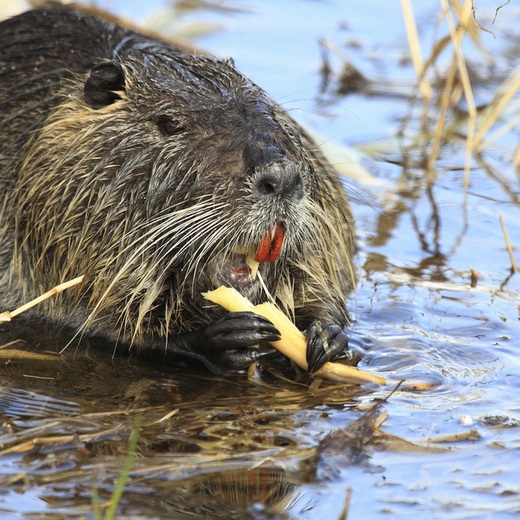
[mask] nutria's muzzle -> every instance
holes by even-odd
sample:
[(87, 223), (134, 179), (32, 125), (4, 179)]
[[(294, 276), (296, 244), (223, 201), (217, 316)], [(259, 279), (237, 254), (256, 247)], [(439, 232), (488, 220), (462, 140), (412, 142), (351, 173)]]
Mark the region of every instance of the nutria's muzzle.
[(299, 165), (287, 160), (272, 163), (267, 166), (256, 169), (253, 190), (253, 195), (259, 200), (268, 201), (272, 199), (286, 199), (301, 200), (304, 196), (304, 184)]

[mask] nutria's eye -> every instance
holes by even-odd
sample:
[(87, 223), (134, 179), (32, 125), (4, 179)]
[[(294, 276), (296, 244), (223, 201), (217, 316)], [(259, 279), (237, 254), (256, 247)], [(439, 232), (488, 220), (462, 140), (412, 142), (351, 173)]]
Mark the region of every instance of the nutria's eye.
[(171, 118), (167, 116), (163, 116), (158, 119), (157, 123), (160, 130), (165, 136), (169, 136), (176, 135), (184, 131), (184, 129), (180, 122)]

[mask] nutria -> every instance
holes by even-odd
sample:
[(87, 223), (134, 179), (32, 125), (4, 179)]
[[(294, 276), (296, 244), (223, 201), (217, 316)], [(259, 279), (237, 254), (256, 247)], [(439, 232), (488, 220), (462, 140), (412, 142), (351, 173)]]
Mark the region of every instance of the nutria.
[[(38, 307), (26, 318), (61, 324), (77, 332), (77, 337), (102, 337), (115, 344), (165, 353), (168, 358), (198, 359), (213, 371), (240, 370), (258, 358), (274, 356), (274, 350), (264, 342), (280, 337), (274, 325), (252, 313), (227, 313), (203, 300), (200, 294), (224, 284), (233, 286), (256, 304), (271, 296), (307, 335), (309, 368), (316, 371), (327, 360), (353, 357), (347, 346), (347, 298), (354, 285), (354, 226), (347, 196), (337, 176), (308, 135), (257, 86), (235, 69), (233, 62), (162, 41), (94, 13), (76, 8), (50, 7), (27, 12), (0, 24), (0, 184), (3, 200), (0, 210), (0, 300), (2, 309), (10, 309), (46, 291), (54, 285), (83, 274), (86, 280), (80, 289), (72, 289)], [(260, 262), (259, 277), (253, 278), (246, 256)], [(261, 349), (247, 348), (260, 342)]]

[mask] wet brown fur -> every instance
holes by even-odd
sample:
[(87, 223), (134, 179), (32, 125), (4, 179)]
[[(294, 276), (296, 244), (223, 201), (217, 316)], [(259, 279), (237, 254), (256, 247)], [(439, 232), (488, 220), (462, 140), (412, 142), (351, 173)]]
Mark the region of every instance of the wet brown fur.
[[(354, 285), (354, 225), (347, 198), (338, 177), (306, 133), (258, 87), (225, 62), (142, 36), (138, 33), (80, 11), (58, 8), (33, 12), (0, 24), (0, 189), (5, 195), (0, 207), (0, 300), (2, 309), (13, 308), (57, 284), (82, 274), (87, 276), (80, 290), (73, 289), (44, 304), (35, 312), (83, 333), (100, 335), (117, 342), (145, 346), (197, 328), (218, 316), (221, 311), (208, 306), (199, 295), (222, 282), (219, 272), (235, 248), (253, 250), (275, 220), (283, 220), (287, 235), (281, 255), (274, 263), (262, 264), (260, 271), (269, 292), (303, 330), (315, 319), (347, 326), (346, 300)], [(278, 201), (268, 206), (250, 196), (255, 177), (272, 163), (270, 155), (300, 169), (305, 191), (303, 200)], [(83, 88), (91, 67), (103, 59), (119, 59), (126, 81), (113, 103), (95, 109), (85, 102)], [(166, 112), (180, 128), (178, 135), (162, 136), (156, 124)], [(268, 298), (258, 283), (242, 291), (256, 303)]]

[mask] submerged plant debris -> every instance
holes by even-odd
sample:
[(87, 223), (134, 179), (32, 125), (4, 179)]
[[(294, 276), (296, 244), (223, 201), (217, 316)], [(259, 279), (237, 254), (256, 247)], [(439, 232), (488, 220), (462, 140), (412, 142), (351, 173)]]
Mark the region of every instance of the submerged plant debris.
[[(133, 432), (136, 418), (141, 422), (133, 463), (129, 471), (125, 496), (148, 494), (151, 485), (155, 489), (156, 499), (167, 500), (172, 511), (209, 515), (213, 518), (241, 518), (254, 503), (280, 513), (288, 502), (297, 498), (299, 485), (333, 479), (336, 473), (354, 464), (365, 464), (369, 459), (368, 444), (389, 450), (429, 450), (385, 433), (379, 428), (385, 416), (379, 412), (386, 400), (377, 402), (349, 425), (324, 435), (319, 443), (309, 442), (314, 420), (323, 421), (328, 412), (309, 409), (309, 400), (320, 406), (348, 406), (352, 404), (352, 390), (343, 385), (328, 386), (310, 394), (299, 386), (264, 382), (258, 387), (238, 378), (231, 382), (235, 390), (246, 394), (247, 402), (241, 406), (228, 392), (230, 381), (179, 372), (179, 379), (143, 385), (134, 393), (113, 385), (112, 391), (126, 395), (124, 409), (114, 404), (114, 409), (101, 412), (81, 413), (88, 403), (50, 398), (42, 393), (5, 389), (0, 396), (0, 408), (4, 416), (0, 445), (0, 458), (23, 457), (26, 470), (0, 476), (0, 484), (22, 492), (34, 487), (49, 486), (71, 495), (91, 497), (75, 503), (74, 509), (86, 513), (91, 505), (92, 494), (87, 491), (88, 485), (94, 488), (102, 510), (109, 502), (112, 484), (119, 476), (124, 463), (126, 441)], [(102, 364), (98, 358), (95, 377), (115, 376), (121, 366)], [(133, 376), (138, 380), (154, 367), (132, 366)], [(68, 375), (80, 385), (85, 377), (85, 371), (74, 370)], [(173, 409), (164, 415), (169, 400)], [(163, 405), (153, 404), (160, 399)]]

